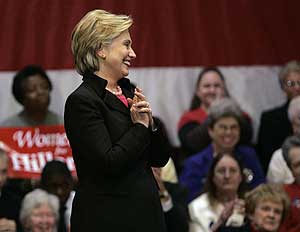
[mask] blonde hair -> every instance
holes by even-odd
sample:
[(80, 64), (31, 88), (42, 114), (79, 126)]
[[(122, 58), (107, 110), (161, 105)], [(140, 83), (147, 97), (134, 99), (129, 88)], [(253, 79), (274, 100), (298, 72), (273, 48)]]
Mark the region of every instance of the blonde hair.
[(282, 216), (281, 220), (282, 222), (288, 213), (290, 205), (290, 201), (288, 196), (281, 185), (275, 184), (262, 184), (246, 194), (245, 200), (246, 202), (246, 211), (248, 215), (253, 215), (257, 206), (261, 203), (267, 201), (275, 202), (278, 203), (282, 204), (283, 208)]
[(103, 46), (107, 46), (111, 43), (113, 39), (120, 35), (123, 31), (127, 30), (133, 24), (133, 20), (130, 16), (122, 15), (116, 15), (103, 10), (98, 9), (89, 12), (80, 20), (73, 30), (71, 40), (71, 47), (74, 58), (75, 66), (78, 73), (82, 75), (87, 72), (93, 72), (99, 70), (99, 58), (96, 52)]

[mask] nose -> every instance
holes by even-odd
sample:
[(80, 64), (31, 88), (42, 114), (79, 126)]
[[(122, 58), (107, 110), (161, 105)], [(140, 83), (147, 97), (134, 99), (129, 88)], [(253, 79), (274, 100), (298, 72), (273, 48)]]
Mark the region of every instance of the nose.
[(136, 55), (133, 49), (132, 47), (129, 53), (129, 57), (132, 59), (136, 58)]
[(230, 171), (229, 170), (225, 170), (224, 176), (225, 178), (229, 178), (230, 176)]

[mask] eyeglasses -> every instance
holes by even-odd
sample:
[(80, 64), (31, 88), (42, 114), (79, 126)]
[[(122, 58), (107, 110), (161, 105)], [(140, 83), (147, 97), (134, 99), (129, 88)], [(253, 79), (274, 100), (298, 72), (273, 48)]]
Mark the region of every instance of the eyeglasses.
[(223, 133), (227, 131), (227, 130), (235, 132), (239, 130), (240, 129), (238, 125), (230, 125), (230, 126), (222, 124), (218, 124), (217, 127), (217, 128), (220, 132), (224, 132)]
[(300, 80), (295, 81), (289, 80), (286, 81), (286, 86), (289, 87), (295, 87), (297, 84), (300, 88)]

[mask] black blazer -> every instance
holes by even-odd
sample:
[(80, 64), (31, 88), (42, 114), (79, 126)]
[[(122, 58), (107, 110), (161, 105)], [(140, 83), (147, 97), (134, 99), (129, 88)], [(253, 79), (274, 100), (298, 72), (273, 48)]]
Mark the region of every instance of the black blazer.
[(274, 151), (280, 148), (286, 137), (293, 134), (291, 124), (289, 120), (287, 111), (289, 102), (286, 102), (284, 105), (262, 113), (258, 137), (257, 146), (257, 152), (264, 170), (266, 172), (272, 155)]
[[(165, 232), (164, 218), (157, 192), (157, 185), (151, 170), (151, 166), (164, 166), (167, 162), (170, 154), (166, 143), (159, 126), (157, 131), (153, 132), (141, 124), (133, 124), (130, 115), (130, 110), (114, 95), (105, 89), (107, 81), (93, 74), (88, 74), (83, 77), (83, 82), (68, 98), (65, 105), (65, 128), (72, 150), (78, 176), (79, 186), (74, 199), (71, 220), (71, 231), (113, 231), (132, 232), (136, 231), (151, 232)], [(125, 96), (132, 98), (134, 89), (127, 78), (123, 78), (118, 82)]]

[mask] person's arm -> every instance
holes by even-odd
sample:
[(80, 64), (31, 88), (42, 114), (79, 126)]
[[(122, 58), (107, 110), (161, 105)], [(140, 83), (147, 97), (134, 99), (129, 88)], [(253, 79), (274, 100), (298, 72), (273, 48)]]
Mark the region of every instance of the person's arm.
[[(151, 131), (143, 125), (139, 123), (133, 124), (129, 121), (118, 121), (119, 124), (130, 124), (127, 131), (118, 130), (118, 124), (113, 124), (114, 120), (107, 122), (104, 120), (104, 116), (101, 110), (101, 107), (106, 107), (102, 101), (93, 99), (90, 96), (78, 95), (71, 95), (67, 100), (65, 107), (65, 126), (68, 137), (74, 153), (84, 154), (85, 165), (96, 166), (96, 169), (104, 174), (111, 175), (122, 175), (142, 159), (147, 148), (151, 142)], [(119, 135), (119, 139), (116, 141), (111, 141), (111, 136), (108, 127), (113, 128)], [(80, 159), (84, 157), (76, 157)], [(118, 118), (115, 119), (117, 122)]]

